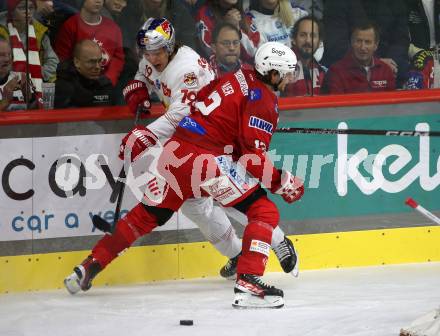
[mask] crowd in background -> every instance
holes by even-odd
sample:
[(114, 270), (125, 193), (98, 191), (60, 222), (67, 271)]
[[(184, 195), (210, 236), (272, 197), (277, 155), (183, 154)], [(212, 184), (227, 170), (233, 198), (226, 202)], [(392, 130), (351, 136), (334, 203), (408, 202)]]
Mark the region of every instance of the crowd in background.
[(440, 0), (69, 0), (3, 0), (0, 5), (0, 110), (16, 110), (43, 107), (43, 95), (52, 82), (55, 86), (54, 108), (113, 105), (123, 105), (122, 89), (135, 75), (141, 55), (137, 50), (136, 37), (138, 30), (149, 17), (167, 17), (175, 27), (177, 42), (191, 47), (208, 60), (218, 76), (242, 67), (251, 67), (255, 50), (265, 41), (278, 41), (292, 48), (298, 59), (297, 70), (280, 85), (280, 96), (303, 96), (440, 87), (440, 69), (436, 47), (440, 38), (439, 16)]

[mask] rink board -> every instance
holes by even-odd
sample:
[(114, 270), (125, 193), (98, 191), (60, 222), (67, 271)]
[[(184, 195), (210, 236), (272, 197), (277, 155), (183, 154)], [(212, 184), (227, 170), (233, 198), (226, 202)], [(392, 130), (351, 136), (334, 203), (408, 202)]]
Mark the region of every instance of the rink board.
[[(424, 227), (330, 233), (291, 236), (300, 255), (300, 270), (397, 264), (406, 263), (419, 263), (440, 261), (440, 226), (428, 226)], [(218, 270), (227, 261), (207, 242), (188, 243), (133, 247), (107, 267), (95, 280), (94, 285), (99, 286), (157, 281), (171, 279), (185, 279), (218, 276)], [(67, 252), (0, 257), (0, 293), (19, 292), (62, 288), (62, 281), (77, 263), (87, 256), (88, 251)], [(280, 272), (281, 268), (272, 252), (267, 268), (267, 272)]]
[[(430, 210), (440, 216), (440, 137), (381, 137), (274, 133), (271, 148), (281, 158), (276, 164), (304, 178), (306, 192), (301, 202), (288, 205), (277, 196), (271, 196), (281, 211), (280, 227), (294, 240), (300, 254), (300, 266), (302, 270), (440, 261), (440, 229), (405, 205), (404, 200), (410, 195)], [(61, 288), (63, 279), (89, 252), (101, 235), (93, 230), (90, 219), (94, 213), (99, 213), (108, 221), (112, 220), (115, 205), (110, 196), (114, 190), (109, 181), (119, 173), (121, 165), (116, 153), (121, 138), (132, 125), (132, 120), (120, 120), (109, 115), (106, 120), (81, 119), (56, 123), (16, 125), (0, 124), (0, 171), (2, 178), (0, 193), (0, 293)], [(96, 286), (166, 280), (218, 276), (218, 270), (227, 261), (205, 239), (195, 225), (176, 215), (173, 220), (136, 242), (136, 246), (112, 263), (96, 280)], [(432, 101), (402, 104), (397, 99), (393, 104), (288, 110), (280, 99), (280, 127), (342, 128), (363, 129), (440, 130), (440, 101)], [(105, 177), (109, 183), (95, 188), (86, 184), (82, 194), (74, 182), (84, 175), (72, 164), (59, 167), (55, 163), (67, 153), (87, 170), (87, 176)], [(346, 174), (336, 160), (346, 155), (359, 157), (362, 163), (359, 168), (351, 166), (359, 176)], [(92, 160), (97, 153), (107, 155), (107, 173), (95, 169)], [(127, 191), (124, 196), (123, 213), (135, 203), (134, 195)], [(73, 198), (64, 197), (57, 186), (72, 187), (75, 192)], [(268, 265), (268, 272), (281, 271), (273, 254)], [(69, 171), (77, 178), (63, 180), (63, 175)], [(380, 161), (380, 155), (387, 157), (386, 163)], [(364, 152), (368, 153), (369, 159), (361, 159)], [(347, 156), (343, 161), (347, 167), (350, 161)], [(243, 228), (235, 226), (240, 236)], [(381, 169), (372, 170), (374, 164)], [(382, 178), (384, 183), (374, 184)]]

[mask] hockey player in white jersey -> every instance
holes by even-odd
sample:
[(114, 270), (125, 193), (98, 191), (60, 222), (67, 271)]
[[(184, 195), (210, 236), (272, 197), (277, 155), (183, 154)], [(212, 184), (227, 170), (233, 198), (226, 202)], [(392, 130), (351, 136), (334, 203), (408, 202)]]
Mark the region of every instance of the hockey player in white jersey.
[[(127, 136), (122, 143), (119, 158), (133, 161), (156, 143), (161, 143), (170, 138), (181, 119), (190, 113), (189, 104), (195, 98), (198, 91), (214, 79), (214, 72), (206, 60), (202, 58), (193, 50), (186, 46), (176, 46), (174, 28), (166, 18), (157, 19), (149, 18), (139, 32), (137, 38), (138, 47), (145, 54), (139, 65), (135, 79), (129, 82), (123, 91), (124, 98), (131, 111), (135, 113), (139, 108), (147, 110), (151, 106), (150, 99), (150, 93), (155, 93), (159, 98), (166, 109), (166, 113), (147, 126), (150, 135), (147, 139), (139, 132), (141, 136), (132, 144), (130, 158), (124, 158), (124, 145), (128, 140)], [(221, 269), (220, 274), (227, 279), (235, 277), (237, 263), (241, 250), (241, 243), (223, 209), (219, 206), (213, 204), (212, 198), (204, 197), (187, 200), (181, 208), (182, 213), (196, 224), (204, 236), (220, 253), (229, 258), (228, 263)], [(105, 265), (94, 264), (93, 258), (89, 257), (81, 264), (74, 268), (74, 272), (65, 279), (65, 285), (69, 292), (74, 294), (80, 290), (88, 290), (91, 286), (91, 282), (96, 275)], [(298, 269), (297, 255), (292, 243), (280, 229), (276, 229), (273, 234), (272, 246), (284, 271), (297, 277)], [(159, 220), (162, 225), (170, 218), (160, 218)], [(92, 251), (99, 250), (99, 242)]]
[[(144, 56), (140, 63), (135, 79), (127, 85), (124, 91), (124, 96), (133, 113), (139, 108), (148, 108), (150, 104), (149, 93), (154, 92), (160, 99), (166, 110), (165, 115), (148, 125), (148, 129), (158, 137), (161, 142), (172, 136), (179, 121), (189, 114), (188, 104), (195, 99), (197, 92), (214, 78), (215, 73), (207, 61), (190, 48), (186, 46), (175, 46), (174, 37), (174, 30), (172, 25), (167, 19), (149, 19), (138, 33), (137, 41), (139, 49), (144, 51)], [(213, 206), (212, 199), (202, 198), (187, 201), (181, 209), (183, 214), (197, 224), (202, 233), (216, 248), (222, 254), (230, 258), (229, 262), (221, 269), (220, 274), (226, 278), (234, 278), (236, 265), (241, 247), (241, 243), (223, 209), (218, 206)], [(273, 248), (285, 272), (297, 275), (297, 257), (292, 243), (285, 237), (283, 231), (279, 228), (274, 231)], [(171, 34), (170, 42), (164, 46), (164, 40)]]

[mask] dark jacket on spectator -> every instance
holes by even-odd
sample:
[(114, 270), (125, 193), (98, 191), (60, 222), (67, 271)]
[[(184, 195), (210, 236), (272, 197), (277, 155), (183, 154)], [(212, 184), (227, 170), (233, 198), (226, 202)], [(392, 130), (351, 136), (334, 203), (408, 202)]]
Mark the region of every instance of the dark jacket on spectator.
[[(408, 23), (411, 43), (417, 47), (423, 49), (428, 49), (431, 47), (430, 42), (430, 30), (428, 22), (428, 18), (423, 5), (422, 0), (405, 0), (408, 14)], [(438, 45), (440, 42), (440, 0), (434, 0), (434, 18), (435, 40)]]
[(380, 43), (376, 55), (381, 58), (391, 58), (398, 64), (398, 77), (400, 84), (405, 80), (409, 65), (408, 56), (409, 39), (408, 28), (408, 18), (405, 3), (400, 0), (325, 0), (324, 23), (325, 30), (324, 49), (325, 51), (322, 63), (329, 68), (334, 62), (343, 57), (350, 48), (350, 37), (351, 31), (357, 22), (368, 20), (375, 22), (381, 31)]
[(395, 77), (390, 67), (378, 58), (374, 56), (373, 64), (370, 68), (368, 77), (366, 69), (355, 60), (351, 51), (342, 59), (331, 66), (325, 78), (327, 91), (331, 94), (348, 93), (373, 92), (395, 90)]
[(97, 80), (88, 79), (79, 74), (74, 65), (72, 60), (68, 60), (59, 64), (57, 71), (57, 78), (56, 83), (54, 108), (81, 107), (88, 107), (112, 105), (113, 101), (112, 94), (113, 87), (110, 80), (106, 76), (102, 76)]

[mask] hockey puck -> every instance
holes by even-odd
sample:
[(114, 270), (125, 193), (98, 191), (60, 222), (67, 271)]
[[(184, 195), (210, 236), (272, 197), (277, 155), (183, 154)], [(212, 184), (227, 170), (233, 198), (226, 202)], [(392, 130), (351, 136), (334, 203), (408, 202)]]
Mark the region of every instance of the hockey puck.
[(193, 320), (180, 320), (180, 325), (191, 326), (193, 325)]

